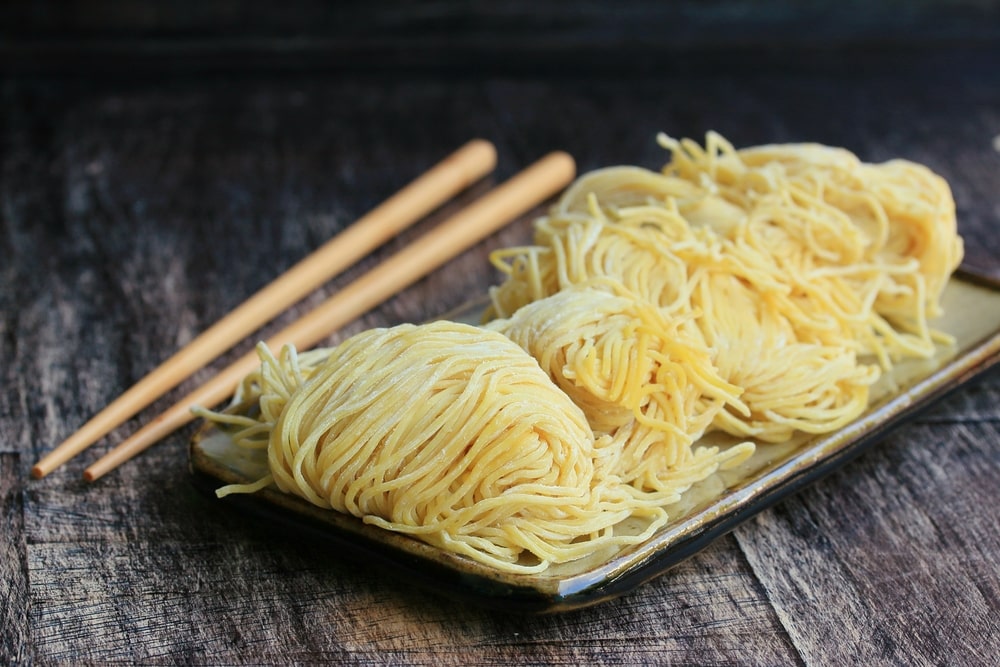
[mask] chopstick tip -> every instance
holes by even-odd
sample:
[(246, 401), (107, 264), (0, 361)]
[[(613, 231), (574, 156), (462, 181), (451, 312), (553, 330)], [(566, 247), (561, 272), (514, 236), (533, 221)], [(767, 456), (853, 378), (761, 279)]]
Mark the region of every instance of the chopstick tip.
[(481, 137), (470, 139), (466, 145), (470, 148), (484, 152), (484, 154), (490, 154), (496, 157), (496, 149), (494, 144), (490, 141)]
[(470, 139), (455, 155), (455, 158), (465, 164), (470, 174), (470, 180), (481, 177), (495, 168), (498, 158), (497, 149), (493, 143), (483, 138)]
[(551, 169), (560, 176), (561, 180), (565, 182), (569, 182), (575, 177), (576, 171), (576, 163), (574, 158), (568, 152), (560, 150), (555, 150), (546, 155), (542, 160), (549, 164)]

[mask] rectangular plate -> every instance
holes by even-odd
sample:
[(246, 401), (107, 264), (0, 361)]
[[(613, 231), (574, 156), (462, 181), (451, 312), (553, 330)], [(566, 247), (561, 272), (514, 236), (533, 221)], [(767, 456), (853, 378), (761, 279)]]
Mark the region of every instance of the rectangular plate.
[[(934, 359), (902, 362), (873, 388), (871, 406), (855, 422), (834, 433), (818, 436), (802, 436), (781, 444), (759, 444), (753, 457), (737, 469), (718, 473), (688, 491), (680, 503), (669, 508), (674, 520), (645, 542), (625, 548), (606, 550), (579, 561), (553, 566), (539, 575), (504, 573), (405, 536), (362, 523), (358, 518), (319, 508), (272, 488), (250, 495), (230, 495), (221, 502), (266, 519), (269, 526), (281, 526), (334, 546), (336, 554), (385, 565), (395, 574), (440, 592), (492, 607), (525, 612), (559, 612), (589, 606), (632, 591), (774, 503), (849, 461), (907, 418), (1000, 361), (1000, 286), (966, 274), (953, 278), (942, 299), (947, 316), (935, 326), (955, 337), (955, 345), (940, 348)], [(206, 426), (191, 440), (190, 463), (196, 485), (210, 495), (222, 484), (252, 482), (267, 474), (264, 452), (248, 452), (235, 447), (226, 432)], [(482, 303), (450, 317), (475, 323)], [(642, 526), (633, 524), (624, 530), (638, 530)]]

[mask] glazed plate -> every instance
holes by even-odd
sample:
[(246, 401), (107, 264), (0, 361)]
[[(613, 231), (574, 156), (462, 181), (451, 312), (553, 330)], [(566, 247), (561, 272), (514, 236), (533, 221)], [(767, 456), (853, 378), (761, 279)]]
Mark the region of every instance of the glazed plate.
[[(396, 577), (426, 585), (432, 590), (494, 608), (535, 613), (560, 612), (590, 606), (630, 592), (773, 504), (842, 465), (879, 440), (890, 430), (1000, 361), (1000, 286), (962, 273), (952, 280), (943, 298), (946, 315), (933, 326), (952, 335), (956, 343), (940, 347), (933, 359), (901, 363), (874, 388), (871, 407), (852, 424), (827, 436), (802, 436), (781, 444), (759, 444), (753, 457), (736, 469), (719, 472), (687, 491), (680, 504), (672, 506), (672, 521), (640, 545), (605, 550), (582, 560), (550, 567), (543, 574), (509, 574), (404, 536), (362, 523), (358, 518), (319, 508), (271, 488), (253, 494), (235, 494), (215, 501), (214, 490), (226, 484), (253, 482), (267, 473), (264, 452), (248, 452), (235, 447), (226, 431), (206, 426), (191, 440), (190, 462), (197, 486), (212, 496), (214, 501), (331, 545), (331, 553), (382, 565)], [(451, 318), (476, 323), (482, 304), (451, 315)], [(625, 525), (624, 530), (641, 532), (642, 524)]]

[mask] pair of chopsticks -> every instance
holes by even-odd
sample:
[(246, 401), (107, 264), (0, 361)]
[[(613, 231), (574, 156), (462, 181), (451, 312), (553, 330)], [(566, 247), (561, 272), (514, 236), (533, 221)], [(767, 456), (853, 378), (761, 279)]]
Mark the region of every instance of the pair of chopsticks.
[[(392, 237), (417, 221), (495, 168), (496, 149), (486, 140), (473, 140), (445, 159), (288, 270), (147, 375), (34, 465), (32, 476), (43, 478), (144, 408), (253, 331)], [(274, 350), (290, 343), (301, 349), (313, 346), (338, 328), (370, 310), (565, 187), (575, 175), (575, 163), (567, 153), (552, 152), (458, 212), (265, 342)], [(190, 409), (196, 405), (213, 407), (231, 396), (239, 381), (260, 362), (253, 350), (212, 377), (118, 445), (84, 471), (85, 480), (95, 481), (195, 418)]]

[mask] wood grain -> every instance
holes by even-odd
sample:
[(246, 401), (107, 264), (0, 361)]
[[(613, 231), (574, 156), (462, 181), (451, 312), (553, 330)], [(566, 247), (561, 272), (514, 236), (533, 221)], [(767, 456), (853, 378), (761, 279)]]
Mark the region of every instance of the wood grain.
[[(1000, 87), (979, 72), (940, 76), (916, 69), (892, 75), (810, 77), (799, 74), (559, 78), (180, 77), (169, 81), (9, 79), (0, 85), (0, 598), (0, 662), (50, 664), (119, 662), (225, 664), (346, 662), (428, 664), (987, 664), (1000, 652), (997, 508), (1000, 498), (1000, 370), (950, 397), (853, 463), (749, 523), (632, 595), (592, 609), (554, 617), (518, 618), (459, 604), (230, 512), (193, 490), (186, 467), (186, 429), (92, 486), (79, 479), (86, 456), (42, 481), (28, 481), (29, 463), (185, 342), (413, 176), (413, 165), (426, 164), (472, 136), (486, 136), (498, 146), (500, 180), (551, 149), (568, 149), (583, 170), (622, 162), (658, 167), (666, 158), (652, 140), (658, 130), (695, 138), (713, 127), (741, 145), (771, 141), (814, 140), (847, 146), (869, 161), (899, 156), (925, 161), (952, 182), (971, 262), (1000, 273), (1000, 157), (991, 142), (1000, 132)], [(529, 239), (530, 214), (330, 338), (331, 342), (367, 327), (422, 320), (455, 307), (498, 279), (485, 257), (489, 249)], [(483, 185), (391, 243), (258, 332), (271, 334), (482, 192)], [(97, 445), (95, 455), (106, 451), (142, 423), (138, 417)], [(206, 377), (200, 374), (149, 409), (150, 415)], [(251, 348), (250, 338), (219, 363)]]
[[(991, 499), (990, 482), (1000, 471), (996, 450), (997, 422), (952, 427), (918, 424), (890, 437), (878, 450), (780, 507), (757, 518), (750, 527), (735, 533), (754, 570), (758, 572), (778, 613), (807, 662), (878, 663), (904, 656), (909, 664), (993, 664), (1000, 653), (1000, 628), (995, 611), (1000, 607), (1000, 593), (995, 556), (999, 543), (996, 514), (988, 509)], [(770, 557), (777, 543), (795, 564)], [(876, 514), (861, 520), (866, 507)], [(898, 601), (893, 607), (879, 602), (888, 599)], [(797, 623), (803, 617), (814, 619), (815, 623)]]
[(0, 591), (0, 663), (15, 664), (28, 660), (30, 644), (30, 628), (28, 618), (30, 603), (24, 534), (22, 485), (16, 454), (0, 453), (0, 582), (4, 583)]

